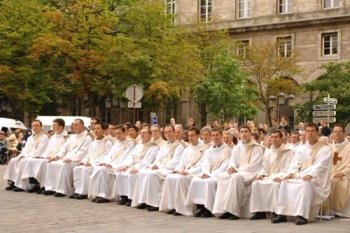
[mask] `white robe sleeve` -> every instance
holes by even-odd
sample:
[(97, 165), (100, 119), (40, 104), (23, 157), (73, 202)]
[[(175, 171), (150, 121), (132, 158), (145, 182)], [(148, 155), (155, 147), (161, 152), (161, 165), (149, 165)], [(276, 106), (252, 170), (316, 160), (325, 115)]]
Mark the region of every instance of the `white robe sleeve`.
[(165, 168), (169, 170), (171, 170), (175, 169), (176, 166), (180, 161), (184, 148), (180, 143), (175, 150), (172, 159), (165, 164), (164, 167)]

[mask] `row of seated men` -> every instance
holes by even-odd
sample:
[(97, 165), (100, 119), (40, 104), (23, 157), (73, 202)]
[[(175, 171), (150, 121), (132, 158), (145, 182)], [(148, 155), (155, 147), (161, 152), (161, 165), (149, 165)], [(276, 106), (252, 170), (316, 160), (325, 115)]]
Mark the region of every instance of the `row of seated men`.
[(332, 136), (335, 143), (329, 145), (319, 140), (317, 124), (309, 123), (306, 128), (307, 142), (292, 149), (284, 143), (281, 131), (273, 131), (270, 136), (272, 147), (265, 149), (253, 140), (250, 128), (243, 125), (239, 131), (239, 143), (232, 148), (223, 143), (221, 129), (203, 128), (201, 132), (195, 126), (188, 130), (189, 144), (176, 140), (174, 127), (170, 125), (164, 127), (165, 142), (161, 137), (152, 138), (152, 133), (160, 130), (158, 126), (146, 127), (140, 131), (140, 142), (127, 138), (125, 126), (120, 125), (115, 128), (116, 140), (115, 144), (105, 135), (106, 125), (98, 122), (94, 127), (93, 136), (86, 131), (82, 120), (76, 119), (73, 125), (74, 133), (67, 138), (63, 132), (64, 120), (56, 119), (53, 123), (54, 134), (50, 139), (41, 131), (42, 123), (36, 119), (32, 123), (33, 135), (29, 138), (26, 146), (18, 157), (11, 159), (3, 177), (9, 184), (6, 190), (36, 192), (59, 197), (67, 196), (78, 199), (90, 199), (97, 203), (104, 203), (115, 199), (121, 204), (151, 211), (161, 211), (169, 214), (202, 217), (211, 217), (216, 216), (220, 219), (236, 220), (240, 218), (265, 219), (270, 214), (272, 223), (287, 222), (287, 216), (295, 216), (295, 224), (300, 225), (305, 224), (314, 219), (322, 203), (332, 203), (332, 208), (341, 216), (349, 209), (348, 180), (350, 176), (350, 145), (345, 138), (344, 128), (338, 124), (334, 127)]

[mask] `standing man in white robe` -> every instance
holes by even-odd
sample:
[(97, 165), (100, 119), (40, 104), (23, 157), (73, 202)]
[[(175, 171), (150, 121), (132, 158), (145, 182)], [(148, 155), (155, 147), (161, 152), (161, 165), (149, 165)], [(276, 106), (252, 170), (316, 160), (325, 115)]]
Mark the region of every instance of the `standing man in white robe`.
[(93, 131), (95, 136), (95, 140), (91, 144), (86, 157), (81, 161), (80, 166), (76, 166), (73, 170), (74, 186), (75, 191), (73, 197), (77, 199), (87, 199), (88, 195), (88, 188), (91, 174), (94, 168), (99, 165), (99, 164), (109, 152), (112, 146), (111, 141), (105, 136), (105, 132), (108, 127), (108, 125), (100, 122), (96, 122), (94, 126), (94, 130)]
[(252, 188), (250, 202), (250, 212), (255, 214), (251, 218), (251, 220), (264, 219), (266, 218), (266, 212), (271, 212), (273, 217), (275, 217), (275, 213), (277, 209), (277, 201), (280, 184), (285, 176), (288, 169), (291, 161), (293, 157), (293, 151), (283, 143), (283, 134), (278, 130), (276, 130), (271, 133), (270, 138), (272, 144), (271, 148), (265, 151), (261, 169), (255, 180), (252, 184)]
[(88, 197), (93, 199), (94, 202), (99, 203), (105, 203), (110, 201), (113, 197), (113, 188), (115, 177), (116, 172), (122, 169), (125, 162), (130, 155), (135, 146), (135, 140), (127, 139), (127, 131), (125, 125), (117, 125), (115, 129), (115, 134), (117, 141), (112, 147), (110, 151), (105, 158), (99, 165), (95, 167), (90, 178), (90, 181), (88, 191)]
[(278, 207), (276, 212), (277, 216), (272, 221), (272, 223), (287, 222), (287, 216), (296, 216), (296, 225), (300, 225), (307, 224), (309, 219), (310, 220), (314, 218), (318, 210), (321, 203), (329, 197), (331, 185), (330, 178), (332, 150), (330, 146), (318, 140), (319, 132), (318, 126), (313, 123), (309, 123), (306, 127), (306, 135), (307, 143), (303, 146), (299, 147), (294, 156), (290, 167), (284, 180), (281, 184), (278, 197)]
[(21, 187), (15, 187), (15, 182), (19, 180), (20, 182), (20, 177), (18, 180), (19, 171), (21, 164), (25, 165), (27, 157), (28, 158), (38, 157), (43, 154), (47, 148), (49, 141), (48, 137), (42, 130), (42, 122), (38, 120), (34, 120), (31, 125), (33, 134), (28, 138), (26, 145), (20, 154), (16, 157), (11, 159), (6, 169), (4, 174), (3, 179), (8, 180), (9, 186), (5, 190), (23, 191), (23, 189), (27, 189), (28, 186), (20, 188)]
[(21, 164), (18, 178), (16, 182), (16, 186), (20, 188), (24, 189), (29, 186), (29, 183), (33, 185), (33, 187), (27, 191), (30, 192), (36, 192), (39, 194), (44, 190), (44, 186), (41, 190), (40, 184), (44, 183), (46, 172), (47, 163), (56, 155), (63, 146), (68, 136), (63, 130), (65, 125), (65, 123), (63, 119), (58, 118), (53, 121), (52, 128), (54, 132), (49, 141), (49, 144), (45, 152), (41, 155), (37, 157), (33, 157), (22, 160)]
[(52, 162), (48, 163), (46, 172), (45, 185), (46, 190), (43, 194), (49, 195), (55, 193), (55, 197), (62, 197), (67, 195), (71, 196), (74, 192), (73, 181), (73, 168), (80, 164), (81, 160), (85, 157), (92, 141), (92, 137), (90, 135), (85, 129), (83, 120), (79, 119), (76, 119), (73, 124), (74, 135), (73, 133), (66, 142), (59, 152), (56, 154), (55, 158)]
[(116, 198), (120, 197), (119, 204), (122, 205), (131, 206), (137, 175), (144, 169), (150, 166), (154, 161), (158, 153), (159, 149), (156, 143), (151, 141), (152, 137), (152, 132), (148, 127), (144, 127), (144, 128), (140, 130), (140, 138), (142, 143), (138, 144), (134, 149), (131, 154), (126, 160), (123, 167), (116, 174), (116, 178), (114, 184), (114, 195)]
[(193, 209), (195, 203), (196, 206), (196, 211), (194, 215), (196, 217), (213, 217), (212, 212), (215, 198), (217, 183), (217, 179), (218, 175), (224, 172), (227, 168), (230, 158), (231, 153), (231, 149), (223, 143), (222, 136), (222, 131), (218, 128), (214, 128), (211, 132), (211, 138), (214, 144), (208, 149), (204, 152), (202, 166), (201, 171), (198, 175), (193, 177), (191, 181), (185, 203), (186, 207), (183, 211), (179, 209), (176, 211), (183, 215), (190, 216), (193, 214)]
[(156, 158), (155, 162), (151, 165), (149, 169), (145, 169), (138, 174), (133, 195), (132, 202), (132, 206), (141, 209), (147, 208), (150, 211), (158, 211), (162, 188), (163, 183), (166, 175), (172, 173), (177, 165), (180, 161), (184, 148), (178, 140), (176, 140), (175, 129), (173, 125), (167, 125), (164, 129), (165, 138), (167, 139), (167, 144), (161, 147)]
[(261, 168), (264, 150), (262, 146), (253, 140), (251, 130), (249, 126), (243, 126), (240, 128), (239, 135), (242, 142), (233, 148), (229, 165), (227, 171), (218, 177), (217, 191), (213, 211), (214, 214), (221, 214), (220, 219), (226, 219), (235, 220), (241, 217), (248, 217), (249, 213), (249, 202), (251, 187), (251, 185)]
[[(191, 180), (193, 176), (199, 174), (201, 171), (201, 166), (203, 155), (205, 150), (209, 148), (209, 144), (204, 144), (199, 141), (200, 132), (198, 128), (194, 127), (190, 127), (188, 130), (189, 145), (184, 151), (180, 162), (175, 169), (173, 173), (167, 175), (164, 184), (162, 192), (159, 210), (162, 211), (167, 211), (168, 214), (172, 214), (179, 215), (187, 210), (185, 203), (187, 195)], [(192, 212), (192, 207), (189, 211), (189, 216)]]

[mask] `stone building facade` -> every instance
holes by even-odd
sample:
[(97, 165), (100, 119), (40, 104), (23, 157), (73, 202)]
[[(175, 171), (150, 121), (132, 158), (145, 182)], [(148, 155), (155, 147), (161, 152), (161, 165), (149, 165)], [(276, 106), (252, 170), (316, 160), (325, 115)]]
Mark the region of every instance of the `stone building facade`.
[[(215, 21), (215, 27), (228, 29), (232, 38), (233, 42), (237, 41), (247, 45), (254, 43), (260, 43), (266, 41), (278, 43), (280, 56), (297, 56), (298, 64), (301, 72), (292, 78), (299, 84), (311, 81), (316, 79), (325, 72), (321, 67), (324, 63), (350, 61), (350, 0), (165, 0), (168, 7), (168, 13), (172, 12), (177, 15), (176, 24), (190, 24), (195, 21), (206, 22)], [(189, 111), (191, 116), (197, 114), (186, 107), (177, 109), (179, 113)], [(257, 121), (264, 121), (264, 117), (260, 117)], [(298, 101), (303, 101), (301, 96)]]

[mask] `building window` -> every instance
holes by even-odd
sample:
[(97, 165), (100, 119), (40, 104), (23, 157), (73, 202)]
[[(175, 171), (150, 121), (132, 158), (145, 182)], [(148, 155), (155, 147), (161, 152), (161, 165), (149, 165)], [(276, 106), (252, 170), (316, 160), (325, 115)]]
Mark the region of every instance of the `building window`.
[(247, 18), (251, 17), (251, 0), (238, 0), (238, 17), (241, 18)]
[(338, 54), (338, 33), (336, 32), (332, 33), (323, 33), (322, 36), (322, 54), (323, 56), (336, 55)]
[(292, 11), (293, 1), (291, 0), (278, 0), (279, 4), (278, 5), (279, 9), (278, 9), (279, 14), (284, 14), (291, 13)]
[(335, 8), (340, 7), (340, 0), (323, 0), (323, 7), (326, 8)]
[(204, 23), (210, 22), (212, 18), (212, 0), (200, 0), (200, 10), (199, 8), (200, 14), (200, 21)]
[(278, 56), (283, 57), (291, 57), (292, 55), (292, 37), (290, 36), (286, 36), (288, 37), (278, 37), (277, 40), (278, 52)]
[(250, 43), (249, 40), (240, 40), (242, 41), (237, 41), (236, 44), (236, 52), (237, 56), (241, 57), (242, 58), (246, 58), (247, 49), (248, 49)]
[(165, 0), (166, 9), (164, 10), (166, 10), (166, 14), (175, 14), (175, 4), (176, 0)]

